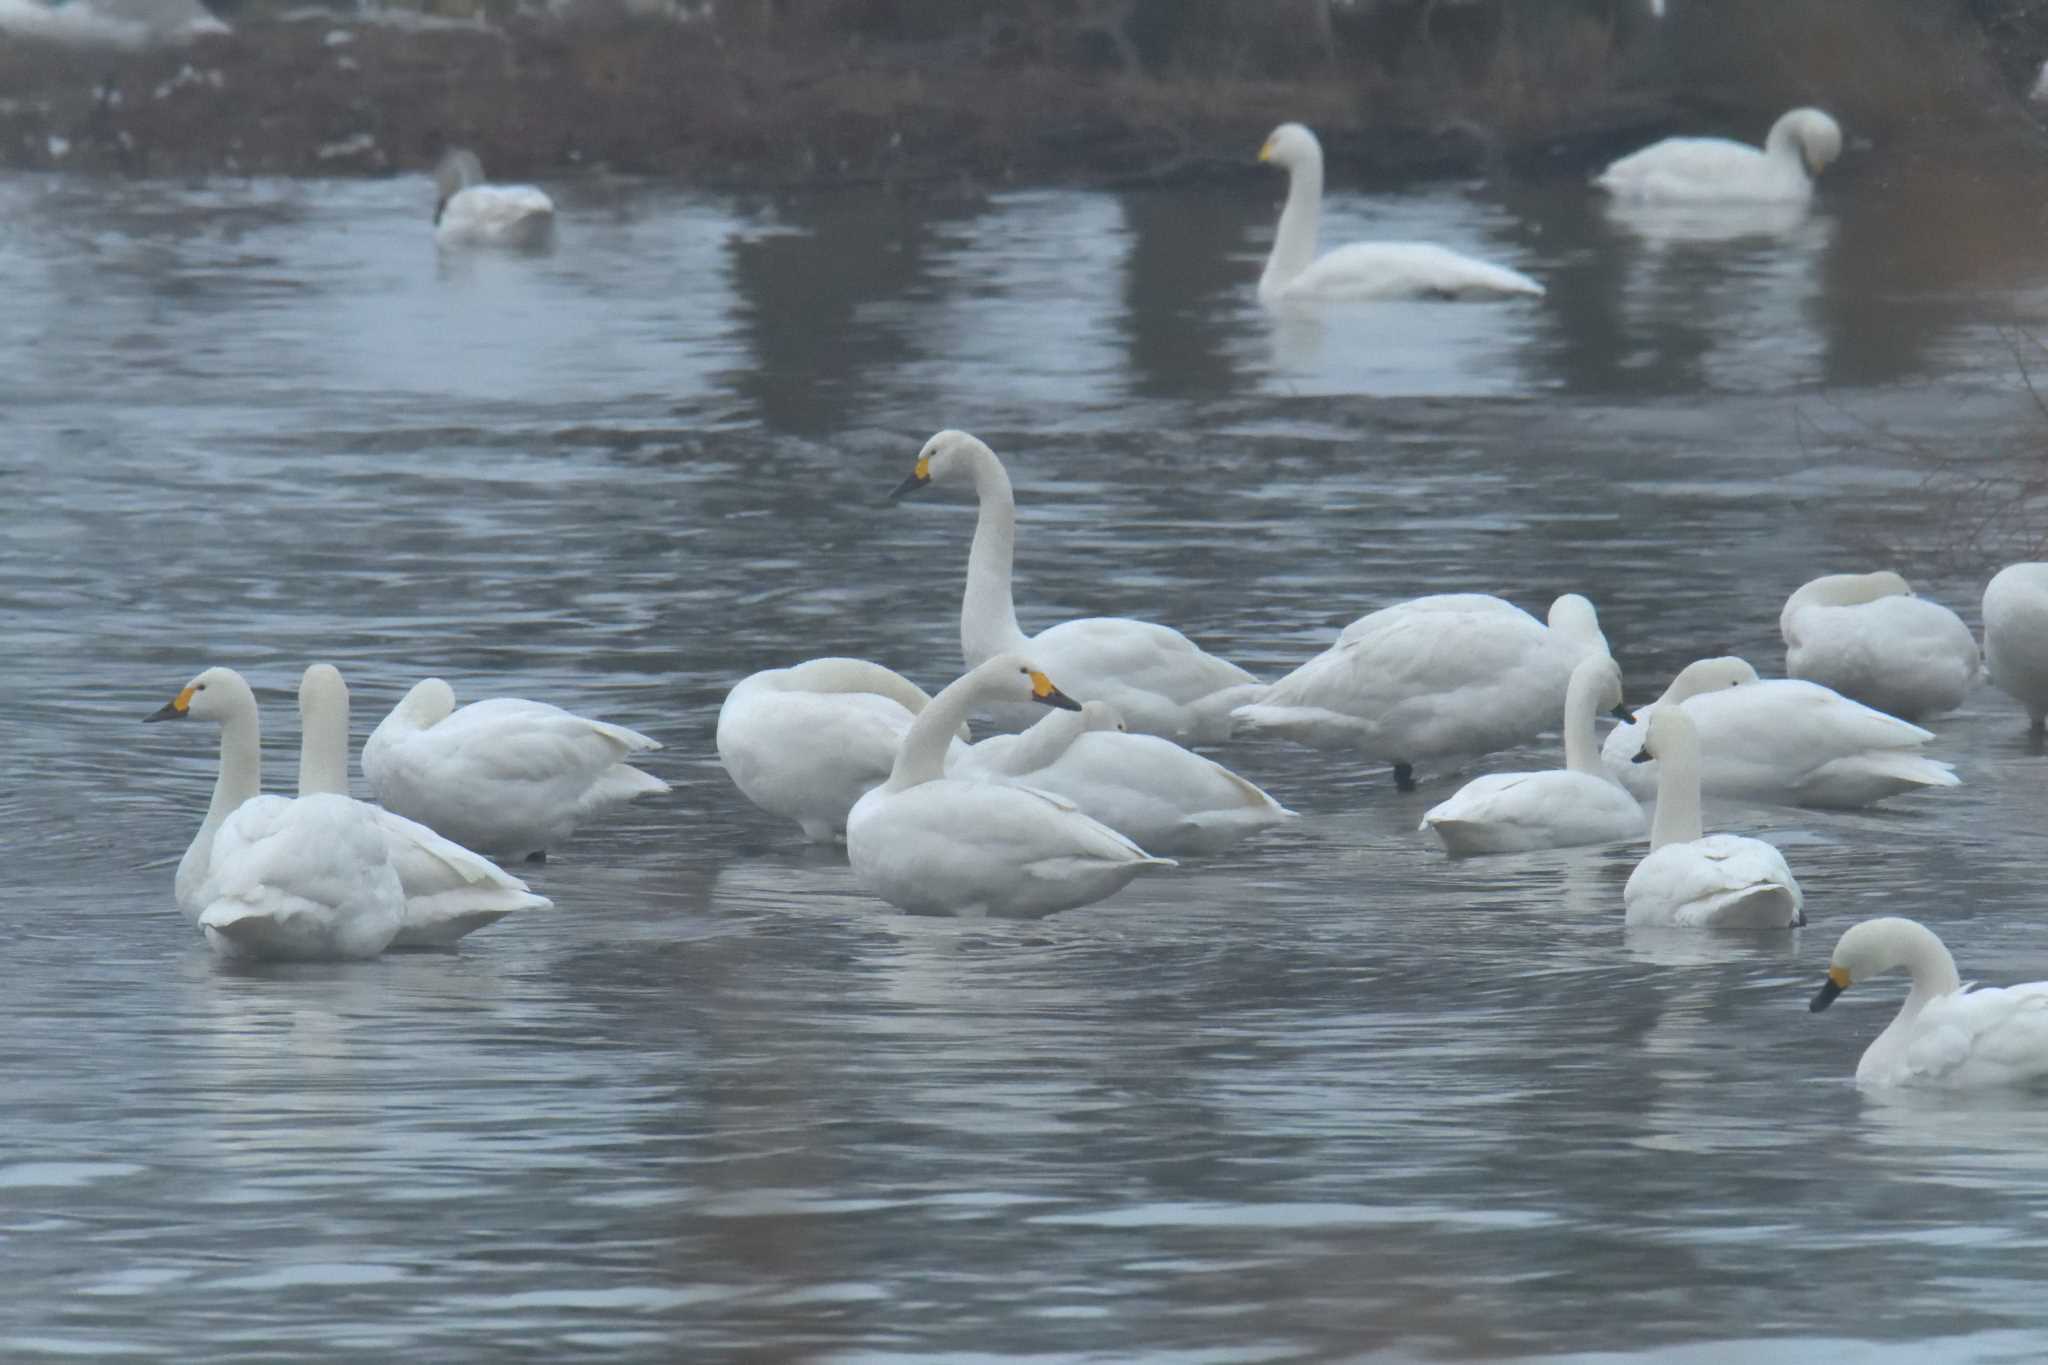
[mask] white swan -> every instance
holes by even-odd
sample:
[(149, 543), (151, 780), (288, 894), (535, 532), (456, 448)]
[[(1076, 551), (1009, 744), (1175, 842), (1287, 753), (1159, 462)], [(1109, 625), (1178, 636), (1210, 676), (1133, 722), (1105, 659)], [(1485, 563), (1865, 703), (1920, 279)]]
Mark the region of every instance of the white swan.
[(1732, 201), (1807, 201), (1813, 193), (1813, 178), (1840, 154), (1843, 136), (1836, 121), (1820, 110), (1800, 107), (1781, 116), (1772, 126), (1762, 149), (1723, 138), (1680, 137), (1666, 139), (1611, 163), (1592, 183), (1618, 196), (1647, 200), (1703, 202)]
[(1282, 735), (1324, 749), (1349, 749), (1392, 764), (1398, 787), (1412, 790), (1415, 763), (1480, 755), (1526, 742), (1548, 728), (1562, 711), (1570, 676), (1581, 659), (1610, 655), (1592, 603), (1575, 593), (1558, 597), (1549, 610), (1548, 625), (1503, 599), (1480, 594), (1447, 594), (1414, 599), (1368, 614), (1346, 627), (1335, 644), (1264, 690), (1258, 700), (1231, 712), (1237, 733)]
[(1258, 286), (1258, 298), (1269, 308), (1308, 303), (1389, 298), (1479, 298), (1544, 294), (1544, 287), (1520, 272), (1468, 257), (1433, 243), (1394, 241), (1358, 243), (1338, 247), (1318, 257), (1316, 253), (1324, 176), (1322, 150), (1314, 134), (1304, 125), (1289, 122), (1274, 129), (1261, 148), (1257, 159), (1286, 168), (1290, 183), (1273, 246)]
[(1218, 852), (1259, 829), (1294, 818), (1295, 814), (1245, 778), (1162, 737), (1128, 733), (1110, 703), (1089, 701), (1077, 712), (1056, 709), (1020, 736), (995, 736), (970, 749), (947, 769), (953, 777), (1002, 776), (1070, 800), (1083, 812), (1153, 852), (1171, 854)]
[[(961, 641), (969, 669), (1001, 652), (1024, 654), (1058, 678), (1076, 700), (1102, 699), (1114, 704), (1131, 730), (1194, 742), (1221, 740), (1229, 735), (1229, 707), (1253, 694), (1258, 681), (1241, 667), (1203, 651), (1180, 632), (1164, 626), (1125, 618), (1084, 618), (1061, 623), (1028, 638), (1019, 629), (1011, 590), (1017, 515), (1011, 485), (1001, 461), (986, 444), (966, 432), (948, 429), (937, 433), (924, 444), (911, 474), (891, 493), (892, 501), (933, 483), (970, 482), (980, 502), (961, 612)], [(990, 712), (1004, 728), (1021, 728), (1038, 718), (1027, 707), (996, 704)]]
[(221, 727), (220, 764), (212, 796), (200, 827), (181, 858), (174, 880), (175, 903), (195, 924), (206, 903), (201, 899), (218, 830), (229, 815), (260, 792), (260, 717), (256, 700), (244, 678), (232, 668), (210, 668), (193, 679), (173, 700), (144, 719), (146, 723), (193, 718), (218, 722)]
[(364, 746), (360, 762), (378, 801), (466, 847), (517, 857), (541, 854), (595, 812), (641, 795), (669, 791), (669, 784), (623, 761), (633, 754), (661, 748), (657, 741), (632, 730), (578, 716), (547, 703), (506, 698), (484, 700), (456, 709), (452, 688), (438, 677), (416, 684), (375, 729)]
[(1916, 595), (1897, 572), (1883, 572), (1829, 575), (1814, 579), (1792, 593), (1781, 612), (1780, 629), (1787, 646), (1787, 675), (1816, 682), (1883, 712), (1909, 721), (1957, 708), (1980, 669), (1979, 651), (1972, 633), (1953, 610)]
[(1991, 681), (2027, 709), (2033, 736), (2042, 736), (2048, 711), (2048, 562), (2023, 562), (2005, 567), (1990, 580), (1983, 594), (1984, 658)]
[(1599, 759), (1594, 727), (1595, 714), (1622, 703), (1622, 681), (1618, 664), (1603, 655), (1582, 658), (1570, 675), (1563, 712), (1564, 769), (1486, 775), (1476, 779), (1426, 813), (1419, 828), (1434, 832), (1453, 856), (1568, 847), (1634, 839), (1642, 835), (1647, 824), (1639, 801), (1610, 777)]
[(546, 193), (532, 185), (498, 185), (485, 182), (483, 168), (474, 153), (460, 148), (448, 151), (434, 173), (438, 195), (433, 222), (437, 244), (444, 246), (474, 246), (539, 247), (551, 242), (555, 221), (555, 205)]
[(1915, 789), (1960, 785), (1951, 766), (1920, 754), (1931, 732), (1851, 700), (1819, 684), (1793, 679), (1758, 680), (1753, 666), (1733, 656), (1698, 661), (1681, 671), (1660, 699), (1635, 711), (1635, 721), (1611, 730), (1601, 753), (1611, 772), (1638, 796), (1647, 798), (1657, 786), (1654, 768), (1633, 761), (1642, 749), (1646, 720), (1668, 705), (1682, 705), (1699, 731), (1704, 755), (1701, 778), (1706, 795), (1818, 807), (1851, 808)]
[(946, 778), (943, 762), (954, 734), (974, 702), (1003, 700), (1077, 708), (1044, 675), (1015, 654), (996, 654), (941, 691), (911, 724), (889, 778), (859, 799), (847, 819), (848, 858), (863, 887), (892, 904), (912, 912), (974, 914), (1042, 914), (1092, 903), (1115, 893), (1147, 866), (1171, 866), (1057, 797), (1016, 785)]
[(1700, 774), (1701, 739), (1684, 706), (1664, 707), (1651, 717), (1643, 753), (1659, 761), (1656, 810), (1651, 832), (1651, 851), (1634, 869), (1624, 889), (1625, 923), (1636, 927), (1783, 928), (1805, 924), (1802, 893), (1776, 847), (1750, 837), (1721, 834), (1702, 837)]
[[(514, 911), (552, 908), (552, 901), (530, 892), (525, 883), (484, 858), (415, 821), (367, 803), (357, 803), (375, 819), (405, 895), (403, 920), (391, 948), (446, 946)], [(304, 672), (298, 692), (302, 733), (298, 795), (331, 794), (348, 797), (349, 693), (341, 674), (332, 665), (314, 664)]]
[(1951, 954), (1933, 932), (1911, 919), (1885, 916), (1854, 925), (1843, 934), (1833, 952), (1827, 978), (1810, 1003), (1810, 1010), (1820, 1012), (1853, 983), (1901, 966), (1910, 973), (1911, 986), (1899, 1013), (1863, 1054), (1855, 1074), (1859, 1084), (1971, 1088), (2022, 1084), (2048, 1077), (2048, 981), (1974, 989), (1962, 984)]
[[(403, 922), (404, 894), (377, 823), (359, 802), (324, 793), (295, 799), (252, 793), (219, 820), (203, 858), (195, 921), (215, 951), (230, 956), (277, 960), (342, 960), (375, 957), (395, 938)], [(231, 746), (239, 766), (255, 752), (259, 738), (255, 701), (244, 680), (230, 669), (211, 668), (196, 677), (150, 720), (184, 719), (193, 716), (223, 721), (223, 772), (216, 786), (216, 803), (254, 781), (253, 761), (230, 779), (228, 759)]]
[(843, 838), (848, 812), (861, 796), (888, 777), (912, 720), (929, 704), (929, 696), (908, 679), (883, 666), (859, 659), (829, 657), (754, 673), (733, 687), (719, 710), (715, 744), (722, 764), (743, 796), (767, 812), (796, 821), (814, 843)]

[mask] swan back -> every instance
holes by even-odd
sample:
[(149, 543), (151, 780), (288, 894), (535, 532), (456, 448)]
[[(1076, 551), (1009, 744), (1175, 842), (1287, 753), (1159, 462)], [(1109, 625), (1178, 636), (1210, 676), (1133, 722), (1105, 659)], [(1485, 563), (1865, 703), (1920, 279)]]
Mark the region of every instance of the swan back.
[(1817, 176), (1841, 154), (1842, 135), (1839, 125), (1831, 116), (1816, 108), (1802, 107), (1787, 112), (1775, 122), (1766, 138), (1765, 151), (1772, 155), (1796, 157), (1808, 176)]
[(1825, 575), (1809, 581), (1790, 595), (1781, 611), (1780, 625), (1781, 635), (1789, 646), (1798, 643), (1795, 619), (1799, 612), (1810, 606), (1853, 606), (1891, 596), (1911, 595), (1911, 587), (1902, 576), (1892, 571), (1879, 571), (1870, 573)]

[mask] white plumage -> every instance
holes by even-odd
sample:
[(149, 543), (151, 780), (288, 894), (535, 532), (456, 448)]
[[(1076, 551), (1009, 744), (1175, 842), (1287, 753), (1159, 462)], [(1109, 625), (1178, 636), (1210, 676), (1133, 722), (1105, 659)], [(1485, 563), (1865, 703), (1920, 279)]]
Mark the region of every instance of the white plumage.
[(434, 218), (436, 243), (443, 246), (491, 246), (533, 248), (549, 245), (553, 237), (556, 209), (548, 194), (531, 185), (496, 185), (485, 182), (482, 164), (472, 152), (455, 148), (445, 155), (435, 172), (438, 195)]
[(1987, 584), (1982, 601), (1985, 664), (1991, 681), (2027, 709), (2033, 734), (2040, 737), (2048, 711), (2048, 563), (2024, 562), (2005, 567)]
[(260, 793), (260, 715), (254, 696), (245, 679), (233, 669), (216, 666), (199, 674), (167, 704), (145, 719), (150, 722), (195, 718), (214, 721), (221, 725), (220, 764), (211, 800), (201, 824), (181, 859), (174, 880), (174, 902), (195, 924), (206, 903), (203, 898), (218, 830), (235, 810)]
[(1799, 108), (1782, 115), (1771, 128), (1763, 149), (1722, 138), (1683, 137), (1666, 139), (1611, 163), (1593, 182), (1619, 197), (1666, 202), (1806, 201), (1813, 193), (1813, 179), (1841, 153), (1842, 137), (1838, 123), (1819, 109)]
[(1792, 593), (1781, 613), (1780, 628), (1787, 646), (1786, 669), (1788, 676), (1815, 682), (1890, 715), (1910, 721), (1957, 708), (1980, 669), (1979, 653), (1974, 637), (1956, 612), (1914, 594), (1900, 574), (1885, 572), (1829, 575), (1814, 579)]
[(291, 799), (260, 795), (245, 802), (223, 822), (215, 838), (197, 923), (214, 949), (224, 955), (271, 960), (343, 960), (376, 957), (393, 941), (404, 921), (404, 894), (380, 828), (365, 806), (346, 797), (326, 794)]

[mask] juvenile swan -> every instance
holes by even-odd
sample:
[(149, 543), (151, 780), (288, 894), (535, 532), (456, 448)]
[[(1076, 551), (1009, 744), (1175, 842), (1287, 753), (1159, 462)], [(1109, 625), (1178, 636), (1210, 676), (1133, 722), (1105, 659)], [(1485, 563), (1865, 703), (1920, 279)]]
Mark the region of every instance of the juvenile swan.
[(1820, 110), (1800, 107), (1782, 115), (1772, 126), (1762, 149), (1723, 138), (1679, 137), (1666, 139), (1611, 163), (1592, 183), (1620, 197), (1661, 201), (1719, 202), (1738, 201), (1807, 201), (1813, 193), (1813, 179), (1840, 154), (1843, 136), (1835, 120)]
[(1470, 258), (1433, 243), (1397, 241), (1356, 243), (1316, 255), (1324, 175), (1322, 150), (1314, 134), (1305, 125), (1289, 122), (1274, 129), (1261, 148), (1257, 160), (1285, 168), (1290, 182), (1273, 246), (1257, 289), (1260, 301), (1271, 309), (1291, 304), (1386, 298), (1475, 298), (1544, 294), (1543, 286), (1519, 272)]
[[(1002, 652), (1022, 653), (1060, 680), (1078, 701), (1101, 699), (1114, 704), (1130, 729), (1193, 743), (1227, 738), (1230, 706), (1250, 696), (1258, 684), (1248, 671), (1200, 649), (1181, 633), (1165, 626), (1126, 618), (1084, 618), (1061, 623), (1027, 638), (1018, 625), (1011, 588), (1017, 517), (1011, 485), (1001, 461), (986, 444), (966, 432), (947, 429), (927, 440), (911, 473), (891, 494), (892, 501), (933, 484), (971, 484), (980, 503), (961, 610), (961, 648), (969, 669)], [(1020, 729), (1038, 718), (1030, 707), (995, 704), (989, 709), (1000, 726)]]
[(1703, 837), (1700, 803), (1698, 734), (1684, 706), (1661, 707), (1651, 718), (1643, 753), (1659, 761), (1656, 810), (1651, 832), (1651, 851), (1635, 868), (1624, 889), (1625, 923), (1634, 926), (1770, 929), (1804, 925), (1801, 891), (1776, 847), (1755, 838), (1721, 834)]
[(1604, 655), (1582, 658), (1570, 675), (1563, 713), (1564, 769), (1486, 775), (1475, 779), (1426, 813), (1419, 828), (1434, 832), (1453, 856), (1568, 847), (1634, 839), (1642, 835), (1647, 824), (1638, 800), (1609, 776), (1599, 757), (1594, 732), (1595, 713), (1617, 707), (1623, 698), (1619, 665)]
[(1988, 675), (1995, 685), (2022, 704), (2029, 716), (2032, 735), (2038, 740), (2044, 734), (2044, 718), (2048, 718), (2048, 562), (2023, 562), (2003, 568), (1988, 584), (1983, 594), (1984, 654)]
[(911, 724), (889, 778), (859, 799), (847, 819), (847, 856), (863, 887), (899, 908), (925, 913), (1038, 915), (1091, 903), (1112, 895), (1147, 866), (1171, 866), (1053, 795), (1003, 783), (951, 779), (944, 776), (945, 755), (955, 732), (974, 702), (1005, 700), (1078, 709), (1044, 674), (1017, 655), (998, 653), (941, 691)]
[(1787, 676), (1818, 683), (1883, 712), (1909, 721), (1955, 709), (1978, 674), (1980, 663), (1976, 640), (1957, 614), (1942, 605), (1914, 595), (1906, 580), (1894, 572), (1828, 575), (1814, 579), (1792, 593), (1781, 613), (1781, 633), (1787, 646)]
[(542, 190), (530, 185), (494, 185), (485, 182), (482, 165), (473, 152), (457, 148), (446, 153), (435, 172), (438, 200), (433, 218), (437, 245), (450, 246), (542, 247), (551, 241), (555, 222), (555, 204)]
[(1900, 966), (1909, 972), (1912, 985), (1893, 1021), (1864, 1052), (1855, 1073), (1858, 1083), (1958, 1088), (1994, 1087), (2027, 1083), (2048, 1077), (2048, 982), (1972, 989), (1961, 983), (1952, 957), (1935, 933), (1911, 919), (1884, 916), (1848, 928), (1835, 947), (1827, 977), (1809, 1005), (1813, 1012), (1823, 1011), (1850, 985)]

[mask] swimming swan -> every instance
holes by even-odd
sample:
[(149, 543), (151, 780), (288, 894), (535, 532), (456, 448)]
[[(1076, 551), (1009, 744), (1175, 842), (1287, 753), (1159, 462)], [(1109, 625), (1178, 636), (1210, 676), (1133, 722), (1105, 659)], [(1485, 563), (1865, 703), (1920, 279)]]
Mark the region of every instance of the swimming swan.
[(1419, 828), (1434, 832), (1453, 856), (1569, 847), (1634, 839), (1642, 835), (1647, 824), (1639, 801), (1610, 777), (1599, 759), (1594, 730), (1595, 713), (1617, 707), (1623, 698), (1619, 665), (1604, 655), (1581, 659), (1570, 675), (1563, 712), (1565, 766), (1561, 769), (1488, 775), (1477, 778), (1426, 813)]
[(852, 868), (865, 889), (902, 909), (926, 913), (1037, 915), (1092, 903), (1115, 893), (1147, 866), (1172, 866), (1051, 794), (1004, 783), (951, 779), (944, 774), (945, 755), (957, 729), (975, 702), (1010, 701), (1078, 709), (1045, 675), (1016, 655), (998, 653), (941, 691), (911, 724), (888, 779), (861, 797), (847, 819), (847, 849)]
[(1669, 706), (1652, 715), (1642, 753), (1659, 761), (1656, 810), (1651, 832), (1651, 851), (1634, 870), (1624, 888), (1625, 922), (1629, 926), (1772, 929), (1804, 925), (1803, 896), (1779, 851), (1767, 842), (1748, 837), (1722, 834), (1702, 837), (1700, 774), (1701, 738), (1684, 706)]
[(1519, 272), (1474, 259), (1432, 243), (1396, 241), (1358, 243), (1338, 247), (1318, 258), (1316, 254), (1324, 175), (1322, 150), (1314, 134), (1304, 125), (1289, 122), (1274, 129), (1261, 148), (1257, 160), (1286, 168), (1290, 183), (1273, 246), (1258, 286), (1258, 298), (1269, 308), (1302, 303), (1389, 298), (1479, 298), (1544, 294), (1543, 286)]
[[(344, 960), (375, 957), (394, 939), (403, 922), (404, 894), (377, 824), (361, 804), (342, 796), (320, 794), (295, 799), (251, 793), (223, 817), (215, 828), (196, 895), (196, 922), (215, 951), (227, 956), (277, 960)], [(223, 780), (216, 783), (216, 801), (226, 785), (230, 798), (245, 779), (253, 788), (253, 764), (228, 783), (229, 734), (238, 750), (246, 743), (253, 754), (258, 736), (255, 702), (246, 682), (231, 670), (214, 667), (197, 676), (149, 720), (185, 719), (195, 715), (224, 722)]]
[(1854, 1074), (1859, 1084), (1962, 1088), (2014, 1085), (2048, 1078), (2048, 981), (1973, 989), (1962, 983), (1951, 955), (1934, 932), (1908, 918), (1882, 917), (1855, 924), (1842, 935), (1833, 952), (1827, 978), (1809, 1004), (1813, 1013), (1825, 1010), (1843, 990), (1867, 978), (1903, 966), (1912, 979), (1906, 999), (1892, 1022), (1864, 1052)]
[(1335, 644), (1264, 690), (1258, 700), (1231, 712), (1238, 734), (1276, 734), (1324, 749), (1351, 749), (1393, 765), (1397, 787), (1411, 791), (1415, 763), (1480, 755), (1526, 742), (1548, 728), (1562, 711), (1571, 674), (1582, 659), (1610, 655), (1592, 603), (1576, 593), (1559, 596), (1550, 607), (1547, 625), (1509, 602), (1484, 594), (1446, 594), (1417, 598), (1368, 614), (1346, 627)]
[(1618, 196), (1646, 200), (1704, 202), (1727, 201), (1807, 201), (1813, 193), (1813, 179), (1840, 154), (1843, 138), (1838, 124), (1826, 112), (1800, 107), (1781, 116), (1772, 126), (1762, 149), (1723, 138), (1679, 137), (1666, 139), (1611, 163), (1592, 183)]
[(575, 715), (548, 703), (509, 698), (487, 699), (456, 709), (454, 693), (444, 679), (428, 678), (413, 687), (373, 731), (360, 756), (364, 773), (380, 803), (466, 847), (517, 857), (541, 854), (593, 813), (641, 795), (669, 791), (669, 784), (623, 761), (631, 755), (662, 747), (645, 734)]
[(436, 169), (437, 202), (433, 221), (436, 243), (443, 246), (497, 246), (533, 248), (548, 244), (554, 231), (555, 205), (546, 193), (531, 185), (498, 185), (485, 183), (483, 168), (474, 153), (460, 148), (448, 151)]
[(2048, 563), (2024, 562), (2005, 567), (1991, 579), (1983, 594), (1984, 657), (1991, 682), (2026, 707), (2030, 720), (2031, 734), (2038, 739), (2044, 734), (2044, 717), (2048, 717)]
[(1296, 817), (1251, 781), (1160, 736), (1127, 733), (1113, 706), (1099, 700), (1086, 702), (1078, 712), (1055, 709), (1022, 735), (993, 737), (973, 747), (948, 767), (949, 775), (1005, 777), (1070, 800), (1083, 812), (1151, 851), (1163, 854), (1216, 853), (1256, 830)]
[[(1230, 706), (1253, 695), (1258, 681), (1242, 668), (1205, 652), (1178, 631), (1152, 623), (1123, 618), (1084, 618), (1061, 623), (1027, 638), (1018, 626), (1011, 589), (1017, 518), (1011, 485), (1001, 461), (986, 444), (966, 432), (948, 429), (937, 433), (924, 444), (911, 474), (892, 492), (891, 501), (935, 483), (971, 483), (980, 502), (961, 612), (961, 650), (970, 669), (1001, 652), (1024, 654), (1057, 678), (1076, 700), (1102, 699), (1114, 704), (1131, 730), (1194, 743), (1227, 738)], [(1029, 707), (997, 704), (990, 708), (999, 726), (1021, 728), (1038, 718)]]
[(1823, 685), (1887, 714), (1911, 721), (1957, 708), (1980, 669), (1979, 650), (1969, 628), (1951, 609), (1913, 594), (1905, 579), (1893, 571), (1828, 575), (1811, 580), (1788, 597), (1779, 622), (1787, 648), (1786, 674)]
[[(389, 946), (396, 948), (446, 946), (514, 911), (552, 908), (552, 901), (530, 892), (526, 884), (487, 859), (439, 835), (424, 825), (374, 805), (357, 803), (377, 821), (404, 894), (403, 923)], [(324, 793), (348, 797), (349, 693), (341, 674), (332, 665), (314, 664), (304, 671), (299, 691), (302, 740), (298, 790), (301, 797)]]
[(883, 666), (860, 659), (829, 657), (754, 673), (733, 687), (719, 710), (715, 742), (720, 761), (742, 794), (764, 811), (796, 821), (810, 840), (821, 843), (844, 838), (847, 815), (858, 798), (887, 778), (912, 720), (929, 704), (930, 696), (908, 679)]
[(232, 668), (211, 668), (196, 677), (169, 703), (144, 719), (146, 723), (193, 718), (217, 722), (221, 727), (220, 764), (207, 813), (181, 859), (174, 880), (174, 902), (195, 924), (206, 903), (201, 898), (217, 832), (228, 816), (260, 792), (260, 716), (255, 698), (244, 678)]
[(1682, 671), (1659, 700), (1635, 711), (1636, 721), (1612, 729), (1603, 744), (1602, 759), (1629, 790), (1646, 799), (1656, 787), (1654, 767), (1631, 762), (1642, 749), (1645, 720), (1668, 705), (1682, 705), (1699, 730), (1702, 753), (1701, 782), (1706, 795), (1817, 807), (1852, 808), (1914, 789), (1960, 785), (1951, 766), (1923, 756), (1919, 749), (1934, 736), (1929, 731), (1862, 705), (1816, 683), (1790, 679), (1758, 680), (1753, 666), (1733, 656), (1695, 662)]

